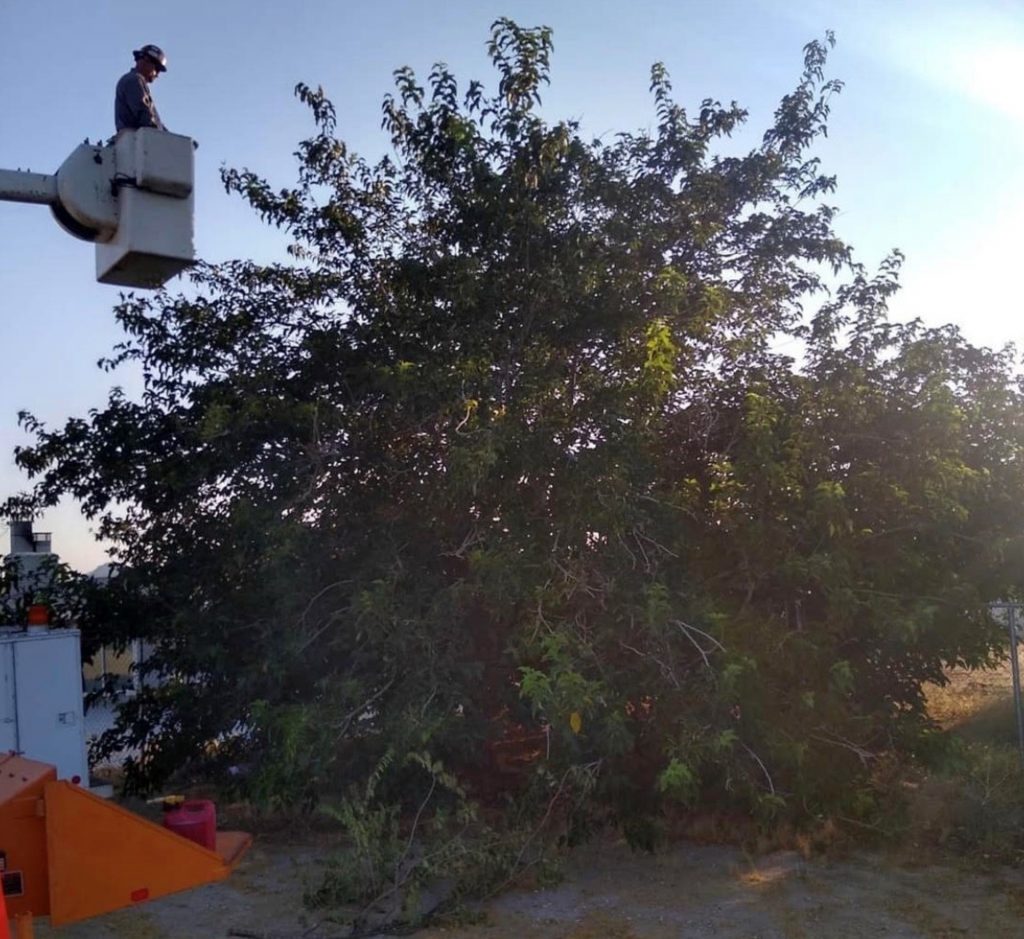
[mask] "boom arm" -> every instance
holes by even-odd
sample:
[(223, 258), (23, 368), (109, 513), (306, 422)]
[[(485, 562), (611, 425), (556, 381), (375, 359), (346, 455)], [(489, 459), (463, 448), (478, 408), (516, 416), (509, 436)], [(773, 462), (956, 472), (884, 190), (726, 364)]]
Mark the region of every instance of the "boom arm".
[(40, 174), (24, 171), (0, 170), (0, 201), (7, 201), (51, 205), (55, 204), (58, 199), (57, 175)]

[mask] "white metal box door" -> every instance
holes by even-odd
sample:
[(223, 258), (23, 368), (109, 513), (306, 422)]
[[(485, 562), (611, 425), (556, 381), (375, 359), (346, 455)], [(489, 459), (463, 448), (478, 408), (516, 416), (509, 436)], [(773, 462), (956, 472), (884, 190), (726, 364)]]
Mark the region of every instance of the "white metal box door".
[(17, 719), (13, 653), (14, 646), (12, 642), (0, 640), (0, 753), (18, 749)]
[(88, 776), (83, 719), (83, 697), (79, 635), (77, 631), (61, 629), (35, 635), (26, 635), (14, 644), (14, 666), (16, 690), (19, 749), (25, 756), (38, 761), (55, 764), (59, 778), (79, 777), (87, 786)]

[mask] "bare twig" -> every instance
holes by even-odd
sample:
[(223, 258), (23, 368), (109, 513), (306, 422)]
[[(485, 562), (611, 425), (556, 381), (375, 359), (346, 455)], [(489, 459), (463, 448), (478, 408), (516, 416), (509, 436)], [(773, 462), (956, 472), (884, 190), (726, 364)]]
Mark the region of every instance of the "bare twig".
[(328, 630), (337, 620), (337, 613), (333, 612), (327, 619), (321, 627), (315, 631), (303, 642), (298, 651), (300, 653), (304, 652)]
[(664, 554), (673, 558), (678, 558), (678, 554), (656, 540), (652, 538), (644, 532), (634, 528), (634, 538), (639, 542), (641, 539), (649, 543)]
[(631, 567), (635, 569), (637, 565), (637, 560), (636, 556), (628, 546), (620, 534), (616, 533), (616, 537), (620, 544), (629, 556), (631, 560)]
[(666, 500), (660, 499), (650, 495), (642, 495), (638, 496), (642, 500), (647, 501), (676, 510), (693, 518), (697, 518), (697, 515), (691, 510), (683, 506), (680, 506)]
[(903, 825), (893, 824), (886, 828), (851, 818), (837, 813), (835, 817), (845, 823), (864, 829), (882, 833), (888, 835), (899, 832), (905, 832), (909, 830), (910, 825)]
[(747, 745), (741, 741), (741, 744), (746, 751), (757, 763), (760, 767), (766, 778), (769, 790), (772, 795), (775, 795), (776, 791), (771, 777), (765, 765), (758, 755)]
[(396, 892), (400, 885), (400, 869), (402, 864), (409, 855), (412, 848), (417, 828), (422, 814), (430, 800), (436, 787), (437, 779), (436, 775), (432, 775), (431, 784), (427, 794), (419, 806), (411, 827), (405, 850), (400, 857), (396, 860), (395, 869), (395, 886)]
[(577, 574), (573, 572), (556, 558), (552, 554), (551, 562), (563, 576), (564, 582), (571, 585), (567, 598), (571, 598), (575, 593), (577, 589), (582, 589), (589, 597), (595, 597), (598, 595), (595, 590), (583, 582), (583, 579)]
[(506, 884), (511, 880), (522, 861), (527, 849), (538, 833), (545, 827), (564, 788), (566, 782), (572, 770), (571, 766), (564, 772), (554, 796), (550, 799), (544, 815), (538, 824), (531, 832), (523, 844), (512, 868), (513, 873), (506, 882)]
[(633, 539), (641, 556), (643, 557), (644, 568), (647, 572), (651, 572), (653, 569), (653, 565), (647, 553), (644, 549), (643, 544), (637, 536), (635, 528), (633, 533)]
[(462, 429), (470, 419), (476, 408), (475, 403), (467, 401), (465, 414), (454, 429), (454, 432), (461, 435), (462, 433)]
[[(706, 632), (688, 624), (680, 620), (676, 620), (672, 622), (691, 643), (700, 655), (706, 667), (710, 670), (711, 666), (708, 654), (712, 651), (724, 651), (723, 645), (716, 639)], [(694, 633), (703, 637), (711, 643), (713, 649), (705, 649), (703, 645), (694, 637)]]
[(353, 720), (368, 709), (372, 704), (387, 692), (389, 688), (393, 685), (396, 679), (393, 676), (388, 682), (371, 695), (368, 699), (352, 710), (343, 718), (341, 723), (338, 725), (339, 731), (336, 737), (336, 742), (341, 740)]
[(425, 717), (427, 710), (437, 693), (437, 688), (436, 685), (432, 688), (430, 693), (421, 706), (421, 717)]
[(869, 764), (870, 760), (874, 759), (876, 754), (860, 745), (836, 734), (823, 735), (819, 734), (811, 734), (812, 738), (828, 744), (841, 747), (854, 753), (865, 767)]
[[(533, 863), (523, 865), (523, 859), (528, 848), (534, 839), (546, 825), (561, 795), (573, 767), (569, 767), (563, 774), (555, 793), (549, 801), (544, 815), (540, 821), (530, 833), (524, 842), (511, 868), (511, 872), (506, 879), (486, 893), (481, 899), (486, 899), (504, 890), (519, 874)], [(599, 760), (582, 767), (584, 769), (599, 769), (601, 764)]]
[(442, 854), (466, 832), (466, 825), (436, 850), (422, 856), (417, 863), (410, 866), (403, 877), (398, 878), (395, 883), (365, 905), (354, 921), (351, 931), (345, 939), (358, 939), (385, 934), (398, 935), (410, 934), (418, 931), (443, 909), (448, 900), (441, 900), (432, 909), (421, 915), (416, 922), (408, 923), (395, 920), (366, 927), (361, 925), (365, 920), (366, 914), (404, 886), (417, 866), (428, 862), (436, 856)]
[(299, 622), (304, 622), (315, 602), (330, 591), (351, 581), (338, 581), (328, 585), (316, 593), (309, 601), (303, 612), (299, 618)]
[(459, 547), (453, 551), (448, 551), (442, 552), (442, 556), (452, 557), (460, 559), (464, 559), (467, 551), (476, 544), (482, 541), (483, 537), (478, 528), (474, 525), (472, 529), (467, 533)]
[(681, 688), (681, 684), (672, 669), (664, 662), (652, 653), (646, 653), (620, 640), (619, 645), (624, 649), (633, 653), (639, 657), (652, 659), (658, 665), (662, 672), (663, 676), (669, 679), (677, 689)]

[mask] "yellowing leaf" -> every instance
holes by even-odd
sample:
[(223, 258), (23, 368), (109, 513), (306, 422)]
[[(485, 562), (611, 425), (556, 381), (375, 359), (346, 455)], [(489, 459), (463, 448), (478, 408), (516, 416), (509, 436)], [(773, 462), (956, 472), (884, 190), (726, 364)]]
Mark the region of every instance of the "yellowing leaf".
[(570, 716), (569, 721), (570, 727), (574, 734), (579, 734), (582, 727), (582, 718), (580, 712), (574, 711)]

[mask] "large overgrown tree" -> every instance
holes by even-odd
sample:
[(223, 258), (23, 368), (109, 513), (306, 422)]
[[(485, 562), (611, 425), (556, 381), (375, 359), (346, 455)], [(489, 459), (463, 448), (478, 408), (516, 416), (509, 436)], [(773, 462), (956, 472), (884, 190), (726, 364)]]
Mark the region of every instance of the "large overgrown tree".
[(871, 816), (873, 767), (880, 753), (914, 749), (926, 725), (920, 688), (949, 665), (987, 662), (1000, 643), (984, 604), (1019, 588), (1023, 523), (1021, 388), (1011, 353), (972, 348), (955, 329), (889, 322), (885, 304), (897, 286), (898, 254), (869, 275), (834, 232), (833, 181), (811, 154), (840, 83), (824, 78), (828, 41), (808, 44), (800, 84), (782, 100), (761, 143), (742, 157), (716, 155), (715, 144), (746, 120), (742, 108), (706, 99), (690, 112), (674, 100), (665, 68), (652, 69), (654, 128), (590, 141), (575, 122), (541, 117), (552, 35), (499, 20), (488, 43), (498, 87), (460, 86), (443, 64), (424, 83), (402, 68), (382, 110), (391, 153), (370, 164), (337, 139), (335, 109), (319, 89), (297, 87), (316, 129), (299, 147), (296, 185), (277, 190), (253, 170), (225, 170), (223, 184), (291, 240), (288, 262), (199, 264), (184, 293), (127, 297), (115, 310), (127, 337), (105, 366), (137, 365), (146, 383), (138, 401), (114, 391), (105, 407), (53, 430), (24, 415), (36, 442), (16, 454), (35, 487), (7, 510), (43, 509), (70, 494), (115, 545), (120, 566), (92, 635), (111, 640), (146, 639), (153, 682), (124, 708), (105, 748), (138, 747), (128, 782), (146, 788), (198, 758), (240, 766), (255, 796), (284, 803), (311, 802), (357, 787), (365, 800), (431, 813), (462, 786), (481, 798), (519, 787), (540, 794), (536, 818), (611, 816), (635, 827), (667, 800), (727, 802), (766, 814)]

